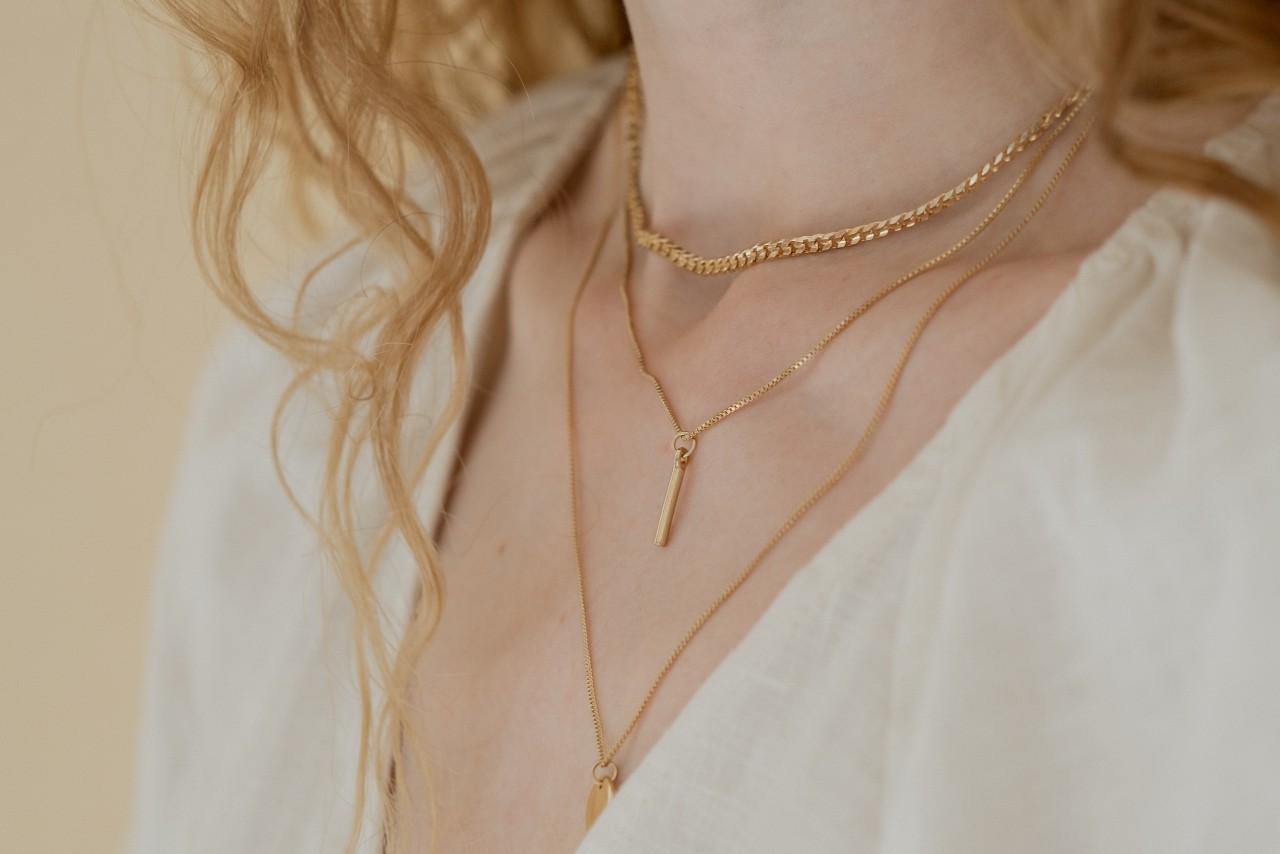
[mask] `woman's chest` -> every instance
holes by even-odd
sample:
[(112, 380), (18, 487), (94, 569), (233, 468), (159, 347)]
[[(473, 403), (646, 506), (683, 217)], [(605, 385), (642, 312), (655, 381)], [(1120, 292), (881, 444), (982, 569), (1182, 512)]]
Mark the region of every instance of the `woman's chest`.
[[(575, 540), (580, 554), (604, 746), (609, 750), (632, 723), (636, 726), (617, 751), (618, 797), (599, 820), (602, 833), (654, 808), (665, 833), (682, 826), (669, 811), (692, 809), (704, 829), (723, 824), (727, 851), (752, 843), (781, 844), (778, 829), (801, 820), (812, 840), (868, 832), (878, 796), (889, 688), (888, 665), (902, 580), (884, 553), (908, 548), (930, 475), (925, 467), (883, 514), (887, 522), (822, 549), (832, 532), (820, 523), (777, 542), (754, 573), (717, 608), (715, 601), (769, 543), (795, 495), (770, 504), (761, 497), (770, 487), (709, 454), (706, 474), (693, 472), (667, 548), (652, 545), (669, 470), (669, 455), (635, 453), (631, 464), (578, 448), (580, 524), (575, 538), (562, 410), (555, 406), (540, 414), (499, 391), (475, 435), (449, 506), (444, 552), (446, 605), (437, 635), (419, 665), (416, 700), (431, 756), (425, 775), (412, 768), (407, 792), (418, 805), (430, 781), (439, 851), (570, 851), (579, 846), (598, 748), (586, 683)], [(642, 430), (629, 434), (619, 423), (607, 432), (621, 447), (646, 445)], [(819, 549), (826, 557), (802, 570), (802, 583), (788, 584)], [(688, 631), (712, 608), (712, 615), (691, 639)], [(702, 850), (691, 837), (672, 850)]]
[[(584, 834), (584, 811), (601, 742), (619, 769), (620, 792), (679, 717), (669, 742), (695, 735), (665, 773), (692, 775), (682, 785), (709, 787), (722, 798), (746, 785), (743, 797), (822, 802), (807, 783), (783, 773), (794, 761), (825, 768), (824, 749), (879, 756), (887, 695), (887, 661), (901, 575), (885, 550), (905, 555), (943, 452), (916, 459), (969, 385), (1044, 309), (1034, 301), (979, 343), (965, 339), (966, 310), (960, 311), (915, 355), (879, 425), (873, 422), (899, 351), (899, 334), (830, 352), (825, 361), (704, 433), (684, 471), (667, 546), (653, 544), (673, 474), (672, 426), (651, 385), (639, 374), (616, 320), (588, 304), (572, 362), (575, 384), (570, 404), (567, 341), (553, 330), (537, 335), (513, 329), (502, 364), (474, 409), (441, 529), (446, 601), (440, 625), (417, 669), (417, 719), (431, 751), (424, 769), (410, 765), (403, 780), (417, 839), (433, 821), (440, 851), (572, 851)], [(738, 694), (691, 721), (683, 711), (713, 675), (732, 694), (759, 679), (772, 688), (771, 715), (758, 715), (761, 700)], [(582, 610), (585, 605), (600, 714), (599, 740), (588, 702)], [(880, 770), (863, 765), (830, 773), (845, 790), (874, 789)], [(875, 497), (887, 491), (865, 533), (849, 521)], [(706, 764), (742, 768), (755, 782), (708, 775)], [(800, 752), (789, 741), (815, 720), (825, 721)], [(751, 631), (759, 659), (734, 651)], [(786, 796), (770, 791), (775, 782), (791, 786)], [(726, 659), (747, 671), (727, 676)], [(422, 807), (434, 798), (434, 819)]]
[[(446, 602), (436, 635), (418, 665), (415, 701), (432, 755), (426, 772), (408, 780), (417, 805), (428, 781), (436, 794), (436, 833), (441, 851), (573, 851), (585, 832), (584, 811), (599, 750), (588, 698), (582, 614), (585, 600), (604, 743), (608, 749), (635, 723), (616, 754), (620, 791), (629, 788), (632, 774), (698, 689), (762, 614), (813, 541), (798, 538), (730, 596), (677, 655), (676, 647), (768, 540), (786, 513), (757, 507), (760, 487), (721, 454), (707, 454), (706, 472), (690, 471), (668, 547), (652, 544), (672, 465), (668, 431), (643, 420), (631, 425), (612, 404), (580, 412), (582, 422), (606, 421), (575, 436), (578, 524), (573, 521), (568, 414), (563, 395), (540, 385), (527, 364), (504, 375), (475, 426), (449, 502), (442, 543)], [(579, 597), (577, 547), (584, 586)]]

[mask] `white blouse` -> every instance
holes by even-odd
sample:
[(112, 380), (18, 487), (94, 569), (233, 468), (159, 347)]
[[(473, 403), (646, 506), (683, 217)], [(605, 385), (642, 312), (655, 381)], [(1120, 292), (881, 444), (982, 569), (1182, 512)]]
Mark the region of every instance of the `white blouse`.
[[(800, 570), (633, 772), (579, 849), (582, 854), (809, 852), (940, 854), (1280, 852), (1280, 253), (1263, 228), (1231, 205), (1161, 190), (1089, 258), (1047, 314), (970, 389), (919, 455)], [(246, 332), (234, 332), (213, 359), (198, 399), (157, 576), (133, 846), (135, 854), (341, 852), (353, 803), (359, 712), (349, 638), (351, 610), (309, 530), (283, 493), (270, 463), (270, 417), (292, 368)], [(591, 143), (620, 86), (622, 65), (615, 60), (546, 87), (494, 119), (475, 135), (495, 192), (492, 243), (464, 299), (473, 361), (494, 325), (512, 245)], [(1271, 98), (1208, 150), (1252, 178), (1280, 187), (1280, 97)], [(289, 478), (305, 497), (322, 469), (328, 421), (321, 403), (304, 399), (280, 434)], [(322, 307), (356, 297), (380, 275), (360, 249), (328, 265), (320, 283)], [(392, 554), (380, 583), (392, 620), (403, 620), (415, 594), (413, 573), (404, 553)], [(456, 425), (419, 492), (423, 518), (435, 518), (456, 456)], [(415, 393), (422, 413), (439, 412), (439, 341)], [(361, 851), (378, 852), (377, 815), (368, 816)]]

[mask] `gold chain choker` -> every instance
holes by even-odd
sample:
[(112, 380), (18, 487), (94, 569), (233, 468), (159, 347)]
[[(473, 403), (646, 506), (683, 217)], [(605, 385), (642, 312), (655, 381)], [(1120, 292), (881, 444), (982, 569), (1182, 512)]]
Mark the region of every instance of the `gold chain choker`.
[(666, 236), (649, 228), (648, 216), (639, 187), (641, 153), (640, 134), (642, 103), (637, 62), (633, 56), (626, 83), (626, 135), (629, 157), (626, 198), (630, 228), (636, 244), (695, 274), (709, 276), (743, 270), (767, 261), (846, 248), (881, 239), (926, 221), (960, 201), (1053, 128), (1061, 123), (1088, 94), (1086, 86), (1079, 88), (1067, 95), (964, 181), (914, 208), (877, 221), (825, 233), (767, 241), (721, 257), (707, 258), (685, 249)]

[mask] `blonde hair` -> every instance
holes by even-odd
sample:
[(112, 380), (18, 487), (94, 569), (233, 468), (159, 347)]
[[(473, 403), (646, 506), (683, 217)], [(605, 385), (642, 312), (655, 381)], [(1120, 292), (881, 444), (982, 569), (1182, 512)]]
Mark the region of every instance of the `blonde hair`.
[[(236, 316), (298, 365), (291, 394), (319, 376), (346, 390), (335, 409), (323, 487), (312, 519), (354, 608), (363, 720), (356, 810), (349, 846), (353, 848), (366, 811), (368, 779), (376, 780), (387, 834), (396, 818), (392, 769), (403, 766), (405, 748), (422, 749), (407, 702), (413, 668), (438, 621), (442, 597), (441, 568), (431, 532), (415, 513), (412, 494), (444, 432), (460, 410), (466, 383), (458, 298), (487, 241), (490, 196), (482, 168), (464, 133), (467, 120), (496, 107), (513, 92), (620, 48), (628, 41), (625, 18), (618, 0), (162, 0), (157, 2), (197, 42), (216, 72), (207, 152), (194, 197), (195, 240), (207, 275)], [(1144, 178), (1230, 199), (1250, 209), (1280, 234), (1280, 205), (1274, 193), (1197, 154), (1175, 151), (1143, 137), (1125, 118), (1133, 106), (1175, 110), (1192, 101), (1259, 95), (1280, 88), (1280, 8), (1271, 0), (1009, 0), (1050, 61), (1096, 89), (1101, 137), (1119, 160)], [(413, 270), (331, 321), (323, 334), (265, 310), (242, 271), (241, 242), (246, 205), (266, 166), (281, 156), (301, 189), (325, 192), (364, 241), (393, 225)], [(455, 371), (449, 403), (421, 451), (406, 458), (407, 393), (428, 339), (447, 332), (452, 342)], [(401, 537), (419, 567), (420, 597), (398, 645), (383, 624), (373, 582), (386, 543)], [(389, 515), (371, 548), (357, 537), (352, 480), (363, 459), (372, 462)], [(405, 190), (406, 169), (424, 164), (439, 185), (433, 228)], [(382, 686), (384, 702), (374, 709), (374, 683)]]

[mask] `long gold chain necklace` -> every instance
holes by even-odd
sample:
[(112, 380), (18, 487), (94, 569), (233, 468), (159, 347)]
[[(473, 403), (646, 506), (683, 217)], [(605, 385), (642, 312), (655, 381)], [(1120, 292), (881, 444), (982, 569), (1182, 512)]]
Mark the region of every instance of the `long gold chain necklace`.
[(694, 428), (687, 430), (683, 427), (672, 403), (659, 378), (649, 369), (637, 331), (629, 291), (633, 257), (631, 240), (626, 241), (625, 265), (620, 287), (629, 334), (639, 369), (654, 389), (665, 410), (674, 433), (671, 445), (673, 452), (672, 468), (660, 512), (654, 538), (655, 545), (664, 546), (668, 543), (686, 471), (701, 435), (709, 429), (764, 396), (809, 362), (858, 319), (891, 293), (915, 278), (947, 260), (981, 234), (1005, 209), (1087, 101), (1087, 96), (1078, 99), (1052, 130), (1004, 195), (979, 224), (957, 243), (879, 290), (843, 318), (805, 354), (755, 390), (718, 411)]
[(886, 412), (907, 363), (925, 329), (946, 301), (1001, 253), (1019, 235), (1044, 206), (1083, 143), (1093, 123), (1091, 119), (1075, 140), (1028, 213), (981, 259), (967, 269), (933, 300), (917, 321), (892, 368), (874, 411), (851, 450), (825, 480), (806, 497), (773, 533), (761, 549), (708, 606), (675, 645), (624, 730), (612, 744), (606, 744), (592, 658), (578, 510), (577, 446), (574, 436), (574, 384), (575, 316), (581, 297), (594, 270), (615, 215), (612, 211), (603, 225), (568, 310), (566, 341), (566, 410), (573, 547), (577, 586), (587, 698), (592, 718), (598, 757), (590, 772), (592, 781), (586, 805), (585, 822), (589, 829), (613, 797), (619, 774), (614, 758), (634, 730), (653, 697), (685, 649), (712, 616), (754, 572), (781, 539), (847, 474), (872, 439)]
[(647, 211), (639, 189), (641, 101), (638, 66), (633, 56), (628, 72), (626, 87), (628, 165), (626, 198), (631, 231), (636, 244), (695, 274), (707, 276), (742, 270), (773, 259), (820, 253), (851, 247), (887, 237), (926, 221), (966, 197), (1009, 162), (1024, 151), (1083, 102), (1090, 93), (1086, 87), (1079, 88), (1067, 95), (964, 181), (913, 209), (901, 212), (888, 218), (830, 232), (768, 241), (719, 257), (707, 258), (685, 249), (666, 236), (649, 228)]

